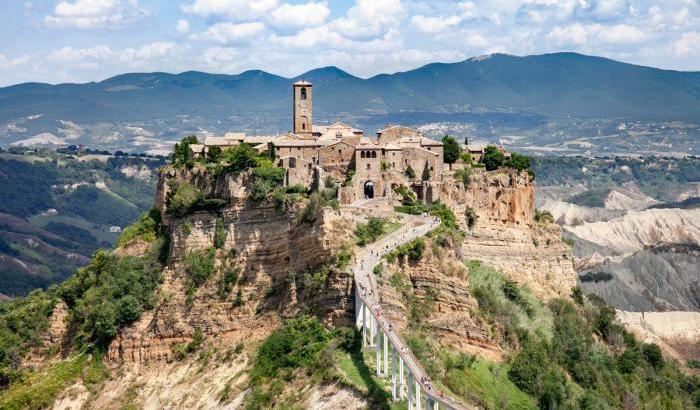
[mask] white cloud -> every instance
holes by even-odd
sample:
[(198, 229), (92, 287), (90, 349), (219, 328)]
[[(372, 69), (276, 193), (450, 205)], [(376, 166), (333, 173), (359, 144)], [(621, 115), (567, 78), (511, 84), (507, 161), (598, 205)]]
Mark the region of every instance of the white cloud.
[(176, 49), (176, 44), (171, 42), (154, 42), (142, 46), (138, 48), (127, 48), (119, 50), (114, 50), (106, 45), (99, 45), (89, 48), (75, 49), (71, 47), (65, 47), (51, 51), (48, 56), (49, 61), (71, 65), (83, 69), (91, 69), (99, 67), (100, 63), (119, 64), (123, 64), (132, 67), (146, 66), (153, 61), (173, 54)]
[(346, 16), (336, 19), (330, 23), (332, 30), (337, 32), (347, 38), (362, 40), (372, 39), (382, 35), (392, 28), (396, 27), (401, 19), (404, 15), (405, 10), (400, 0), (357, 0), (356, 4), (349, 9)]
[(673, 46), (674, 53), (679, 57), (685, 57), (693, 55), (700, 55), (700, 32), (689, 32), (683, 34), (680, 39), (675, 42)]
[(270, 12), (278, 6), (278, 0), (195, 0), (190, 4), (182, 5), (182, 10), (187, 13), (204, 16), (224, 16), (236, 21), (245, 21), (263, 17), (265, 14)]
[(138, 6), (138, 0), (76, 0), (73, 2), (64, 1), (59, 3), (55, 6), (53, 14), (45, 17), (44, 21), (47, 26), (61, 28), (76, 28), (80, 29), (107, 28), (119, 26), (146, 16), (148, 14)]
[(222, 23), (217, 23), (212, 26), (205, 32), (193, 36), (193, 38), (201, 40), (210, 40), (222, 44), (227, 44), (236, 42), (253, 37), (265, 29), (265, 25), (261, 22), (233, 23), (224, 22)]
[(275, 9), (270, 16), (270, 21), (274, 26), (281, 27), (311, 27), (320, 25), (324, 23), (330, 12), (327, 2), (313, 2), (302, 4), (293, 5), (286, 3)]
[(188, 21), (186, 20), (181, 19), (177, 21), (177, 23), (176, 28), (177, 32), (183, 34), (189, 32), (190, 26)]
[(26, 55), (23, 55), (15, 58), (11, 58), (4, 55), (0, 53), (0, 70), (8, 70), (17, 67), (21, 66), (26, 65), (30, 62), (30, 57)]
[(598, 44), (616, 45), (631, 44), (639, 43), (646, 38), (646, 34), (638, 28), (625, 24), (612, 25), (608, 26), (596, 23), (594, 24), (584, 24), (576, 23), (568, 26), (559, 26), (555, 27), (546, 35), (546, 39), (554, 45), (563, 47), (580, 46), (586, 45), (591, 46)]
[(419, 15), (416, 15), (411, 18), (411, 22), (416, 26), (416, 28), (422, 32), (429, 33), (435, 33), (447, 31), (458, 25), (462, 22), (462, 18), (456, 15), (445, 17), (435, 17)]

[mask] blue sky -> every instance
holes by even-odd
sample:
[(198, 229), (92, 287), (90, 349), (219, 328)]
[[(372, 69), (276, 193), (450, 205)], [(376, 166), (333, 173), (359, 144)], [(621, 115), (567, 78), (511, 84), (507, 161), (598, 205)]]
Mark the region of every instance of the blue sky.
[(0, 0), (0, 85), (31, 81), (55, 83), (97, 81), (123, 72), (152, 71), (179, 72), (193, 70), (233, 74), (249, 69), (261, 69), (281, 75), (293, 76), (315, 67), (335, 65), (361, 77), (410, 69), (434, 61), (455, 62), (474, 56), (498, 52), (524, 55), (560, 51), (571, 51), (604, 56), (633, 63), (680, 70), (700, 70), (700, 0), (503, 0), (499, 1), (395, 0), (340, 0), (336, 1), (260, 0), (255, 1), (235, 0)]

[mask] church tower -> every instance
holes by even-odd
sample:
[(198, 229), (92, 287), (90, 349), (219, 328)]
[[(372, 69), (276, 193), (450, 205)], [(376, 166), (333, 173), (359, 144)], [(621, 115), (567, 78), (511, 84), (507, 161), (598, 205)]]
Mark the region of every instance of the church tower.
[(293, 117), (294, 125), (293, 132), (303, 137), (310, 138), (312, 137), (312, 84), (306, 81), (302, 80), (293, 84)]

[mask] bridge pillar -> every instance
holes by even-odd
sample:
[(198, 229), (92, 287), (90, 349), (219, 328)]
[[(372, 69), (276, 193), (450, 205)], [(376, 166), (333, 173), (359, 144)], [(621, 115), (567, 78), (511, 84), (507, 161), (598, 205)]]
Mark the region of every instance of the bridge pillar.
[(434, 402), (433, 400), (433, 410), (439, 410), (439, 403), (436, 399)]
[(431, 403), (432, 401), (430, 397), (426, 393), (425, 402), (425, 409), (427, 410), (431, 410)]
[(408, 398), (408, 410), (413, 410), (412, 401), (413, 403), (413, 391), (412, 393), (413, 378), (411, 373), (409, 369), (408, 374), (408, 390), (407, 394)]
[(376, 333), (375, 324), (376, 326), (376, 320), (373, 315), (370, 314), (369, 318), (370, 328), (370, 346), (374, 346), (374, 340)]
[(416, 395), (415, 400), (416, 406), (416, 410), (421, 410), (421, 389), (420, 384), (418, 379), (415, 379), (415, 393)]
[(384, 364), (384, 374), (388, 376), (388, 337), (386, 333), (387, 332), (383, 333), (383, 344)]
[(405, 396), (405, 390), (404, 369), (404, 363), (403, 359), (400, 355), (399, 358), (399, 396), (402, 400)]
[(366, 338), (367, 334), (366, 329), (367, 331), (366, 314), (366, 308), (367, 310), (365, 303), (361, 303), (362, 317), (362, 347), (368, 346), (367, 345), (367, 340)]
[[(382, 352), (381, 351), (381, 340), (380, 342), (381, 331), (378, 327), (376, 330), (376, 343), (375, 341), (376, 347), (376, 373), (378, 377), (381, 376), (381, 362), (382, 364), (381, 356)], [(375, 319), (375, 323), (377, 323), (376, 321)]]
[(391, 373), (392, 395), (392, 400), (396, 401), (398, 399), (397, 390), (397, 383), (396, 360), (396, 350), (395, 346), (392, 345), (392, 354), (391, 367), (392, 373)]

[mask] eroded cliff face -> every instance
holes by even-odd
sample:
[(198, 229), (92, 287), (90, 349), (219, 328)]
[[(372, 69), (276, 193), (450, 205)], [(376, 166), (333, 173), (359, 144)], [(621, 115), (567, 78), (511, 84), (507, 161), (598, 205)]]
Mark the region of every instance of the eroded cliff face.
[(382, 309), (392, 323), (398, 326), (399, 333), (406, 333), (417, 329), (409, 329), (410, 321), (421, 323), (425, 327), (444, 344), (459, 350), (494, 360), (501, 360), (503, 352), (497, 341), (492, 338), (487, 327), (475, 313), (478, 309), (478, 303), (471, 294), (469, 288), (469, 271), (459, 258), (458, 253), (450, 246), (443, 248), (428, 238), (426, 250), (420, 261), (413, 263), (406, 260), (387, 263), (378, 278)]
[[(309, 283), (307, 273), (331, 262), (335, 254), (347, 243), (354, 229), (354, 223), (341, 218), (340, 214), (330, 209), (323, 209), (314, 223), (299, 222), (296, 214), (301, 205), (292, 203), (286, 211), (278, 211), (268, 201), (256, 202), (247, 200), (246, 175), (221, 177), (212, 181), (206, 174), (166, 169), (161, 175), (157, 203), (171, 237), (169, 262), (163, 273), (163, 282), (157, 293), (158, 301), (154, 310), (144, 313), (140, 320), (120, 333), (110, 346), (107, 357), (114, 361), (133, 361), (172, 360), (173, 345), (191, 340), (197, 328), (206, 337), (214, 337), (234, 343), (262, 339), (278, 326), (283, 318), (294, 316), (311, 307), (330, 325), (346, 325), (352, 321), (353, 291), (353, 276), (343, 269), (330, 269), (321, 282)], [(172, 185), (171, 181), (192, 183), (206, 194), (226, 201), (226, 205), (217, 212), (200, 211), (179, 219), (168, 215), (166, 207), (168, 193)], [(192, 291), (185, 272), (186, 254), (196, 252), (215, 252), (215, 272), (205, 283)], [(237, 278), (228, 292), (221, 293), (223, 274), (237, 270)], [(217, 220), (223, 227), (225, 239), (218, 249), (214, 248)]]
[[(464, 188), (462, 182), (441, 185), (440, 197), (454, 210), (462, 229), (469, 233), (461, 246), (461, 256), (465, 259), (477, 259), (487, 263), (517, 282), (528, 285), (536, 295), (546, 298), (558, 296), (568, 296), (571, 288), (576, 285), (576, 273), (573, 266), (570, 247), (562, 240), (560, 227), (554, 223), (542, 224), (534, 221), (535, 206), (534, 183), (527, 173), (510, 170), (493, 172), (475, 172), (468, 187)], [(465, 211), (469, 207), (477, 217), (474, 227), (470, 230), (466, 224)]]

